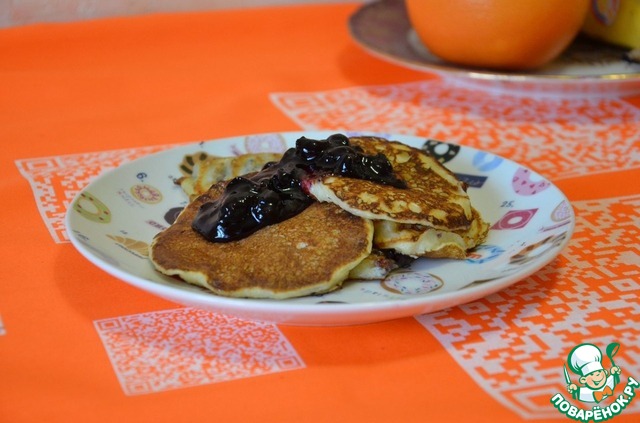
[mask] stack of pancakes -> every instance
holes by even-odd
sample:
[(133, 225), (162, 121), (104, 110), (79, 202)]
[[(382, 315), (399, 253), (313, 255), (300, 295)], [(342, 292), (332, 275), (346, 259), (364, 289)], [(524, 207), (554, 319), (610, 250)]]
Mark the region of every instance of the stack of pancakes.
[(421, 150), (377, 137), (353, 137), (348, 140), (352, 146), (361, 148), (366, 155), (384, 154), (392, 165), (396, 176), (406, 182), (407, 188), (398, 188), (366, 180), (332, 175), (314, 176), (305, 182), (306, 191), (317, 201), (298, 215), (279, 223), (268, 226), (245, 238), (227, 243), (209, 242), (194, 230), (191, 225), (201, 205), (221, 197), (228, 179), (262, 169), (263, 165), (277, 157), (271, 154), (249, 154), (231, 158), (208, 157), (196, 165), (193, 174), (180, 180), (180, 184), (192, 201), (181, 213), (172, 226), (154, 237), (150, 250), (150, 257), (156, 269), (225, 296), (281, 299), (327, 292), (339, 288), (346, 279), (380, 279), (399, 266), (397, 257), (465, 258), (468, 251), (484, 241), (489, 226), (472, 206), (464, 184), (434, 158)]

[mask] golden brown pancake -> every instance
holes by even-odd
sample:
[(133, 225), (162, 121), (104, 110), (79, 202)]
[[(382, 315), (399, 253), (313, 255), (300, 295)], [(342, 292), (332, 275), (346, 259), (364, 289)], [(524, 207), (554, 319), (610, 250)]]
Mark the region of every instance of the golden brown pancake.
[(366, 154), (384, 153), (392, 165), (396, 176), (405, 181), (408, 187), (403, 189), (381, 184), (366, 180), (330, 175), (319, 178), (310, 184), (309, 192), (320, 201), (334, 203), (350, 213), (374, 220), (387, 220), (399, 223), (424, 225), (431, 228), (451, 231), (468, 228), (473, 218), (470, 201), (463, 183), (457, 180), (453, 174), (434, 158), (420, 150), (397, 142), (375, 137), (354, 137), (349, 140), (352, 145), (361, 147)]
[[(249, 153), (238, 156), (232, 157), (206, 156), (189, 160), (189, 162), (195, 162), (192, 166), (191, 171), (179, 181), (181, 187), (191, 200), (204, 193), (216, 182), (227, 180), (240, 176), (259, 171), (266, 163), (279, 160), (282, 155), (277, 153)], [(391, 271), (399, 267), (394, 260), (378, 252), (372, 252), (371, 256), (361, 262), (350, 273), (347, 279), (382, 279)]]
[(478, 211), (472, 207), (473, 219), (468, 228), (463, 230), (445, 231), (418, 225), (405, 224), (384, 220), (374, 221), (374, 244), (377, 248), (392, 249), (402, 254), (414, 257), (465, 259), (468, 251), (485, 241), (489, 225), (483, 221)]
[(375, 137), (354, 137), (349, 140), (351, 145), (361, 147), (367, 155), (383, 153), (392, 165), (395, 174), (407, 184), (406, 190), (368, 181), (335, 176), (324, 176), (311, 183), (310, 191), (318, 200), (334, 203), (350, 213), (374, 220), (374, 248), (392, 249), (400, 253), (414, 257), (447, 258), (464, 259), (468, 251), (485, 240), (489, 226), (472, 206), (464, 183), (460, 181), (436, 159), (423, 151), (397, 142)]
[(191, 228), (191, 224), (201, 205), (215, 199), (223, 192), (225, 183), (218, 183), (187, 206), (173, 225), (155, 237), (150, 248), (150, 259), (159, 271), (168, 275), (176, 275), (188, 282), (205, 288), (223, 296), (281, 299), (327, 292), (338, 288), (348, 276), (349, 272), (370, 254), (372, 248), (373, 226), (371, 221), (352, 215), (329, 203), (314, 203), (298, 215), (279, 223), (266, 227), (243, 239), (227, 243), (209, 242)]
[(350, 139), (351, 145), (361, 147), (367, 155), (383, 154), (389, 159), (395, 174), (408, 185), (404, 189), (360, 179), (326, 175), (305, 182), (311, 194), (319, 200), (294, 217), (263, 228), (243, 239), (224, 243), (207, 241), (191, 227), (200, 206), (219, 197), (229, 179), (258, 171), (268, 162), (280, 160), (281, 154), (248, 154), (236, 157), (203, 157), (193, 166), (193, 173), (181, 179), (181, 186), (192, 200), (171, 227), (157, 235), (150, 248), (150, 259), (160, 272), (180, 278), (224, 296), (281, 299), (327, 292), (337, 288), (347, 279), (381, 279), (399, 266), (394, 255), (384, 254), (379, 249), (391, 250), (406, 256), (464, 259), (468, 251), (485, 240), (489, 226), (471, 205), (465, 185), (438, 161), (421, 150), (377, 137), (356, 137)]
[(192, 199), (208, 190), (213, 184), (252, 172), (258, 171), (267, 163), (280, 160), (282, 153), (249, 153), (232, 157), (206, 156), (202, 160), (196, 161), (190, 174), (183, 177), (178, 181), (181, 187), (188, 196)]

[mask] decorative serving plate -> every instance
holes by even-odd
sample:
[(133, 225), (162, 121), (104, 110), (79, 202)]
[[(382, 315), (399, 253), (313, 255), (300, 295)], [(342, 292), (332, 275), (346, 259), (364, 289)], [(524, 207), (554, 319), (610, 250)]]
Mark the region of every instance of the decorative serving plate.
[[(530, 275), (553, 260), (568, 242), (574, 229), (575, 219), (570, 203), (558, 188), (531, 170), (504, 158), (473, 148), (405, 135), (375, 134), (428, 150), (469, 185), (468, 192), (474, 205), (491, 225), (487, 240), (464, 260), (418, 259), (408, 268), (393, 272), (383, 280), (365, 281), (349, 281), (339, 290), (323, 295), (284, 300), (243, 299), (223, 297), (158, 273), (148, 259), (148, 247), (155, 235), (173, 222), (177, 214), (188, 202), (188, 198), (174, 180), (191, 172), (193, 163), (206, 155), (228, 156), (251, 152), (282, 152), (302, 136), (322, 140), (333, 133), (309, 131), (241, 136), (187, 145), (153, 154), (125, 164), (96, 178), (77, 195), (68, 210), (66, 220), (70, 240), (82, 255), (109, 274), (143, 290), (175, 302), (248, 319), (298, 325), (343, 325), (368, 323), (427, 313), (475, 300), (500, 290)], [(282, 272), (296, 272), (295, 268), (283, 263)]]

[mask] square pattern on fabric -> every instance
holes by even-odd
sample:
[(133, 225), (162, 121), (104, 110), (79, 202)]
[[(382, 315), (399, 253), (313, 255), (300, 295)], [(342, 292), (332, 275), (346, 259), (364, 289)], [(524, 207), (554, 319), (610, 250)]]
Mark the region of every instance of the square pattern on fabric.
[(158, 311), (98, 320), (94, 323), (122, 387), (126, 395), (137, 395), (234, 380), (284, 371), (305, 368), (304, 363), (290, 343), (274, 324), (254, 322), (191, 308), (181, 308), (172, 310)]
[[(577, 218), (575, 234), (567, 248), (557, 260), (523, 281), (504, 290), (469, 304), (417, 317), (418, 321), (431, 332), (473, 379), (496, 399), (525, 418), (551, 418), (559, 415), (548, 402), (558, 392), (567, 395), (563, 367), (572, 348), (584, 342), (592, 343), (603, 349), (612, 342), (621, 344), (614, 363), (621, 368), (621, 380), (640, 376), (640, 328), (637, 323), (640, 312), (640, 300), (636, 294), (640, 288), (640, 251), (637, 247), (640, 231), (637, 224), (640, 214), (640, 196), (625, 197), (574, 202)], [(640, 401), (635, 401), (626, 406), (625, 415), (640, 411)], [(603, 364), (608, 370), (610, 363), (605, 355)], [(615, 391), (618, 396), (624, 387), (623, 382)], [(619, 253), (619, 245), (628, 246), (625, 252)], [(579, 377), (573, 374), (574, 384)]]

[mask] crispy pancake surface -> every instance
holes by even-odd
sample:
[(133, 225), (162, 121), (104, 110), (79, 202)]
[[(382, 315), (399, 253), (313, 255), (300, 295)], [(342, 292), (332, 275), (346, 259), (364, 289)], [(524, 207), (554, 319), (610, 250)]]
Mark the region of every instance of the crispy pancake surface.
[(268, 226), (241, 240), (225, 243), (213, 243), (206, 240), (190, 227), (200, 205), (215, 199), (223, 192), (224, 183), (219, 183), (188, 205), (179, 216), (173, 225), (155, 237), (150, 248), (150, 257), (157, 270), (168, 275), (176, 275), (188, 282), (205, 288), (223, 296), (281, 299), (327, 292), (338, 288), (348, 276), (349, 272), (370, 254), (372, 248), (373, 228), (371, 221), (352, 215), (329, 203), (315, 203), (296, 216), (274, 225)]
[(390, 141), (377, 137), (351, 137), (350, 141), (351, 145), (361, 147), (367, 155), (381, 153), (388, 158), (397, 176), (406, 182), (407, 189), (397, 188), (365, 180), (327, 175), (310, 182), (309, 192), (320, 201), (334, 203), (350, 213), (374, 220), (384, 220), (407, 224), (418, 224), (441, 230), (456, 230), (468, 228), (472, 219), (471, 205), (463, 183), (457, 180), (453, 174), (434, 158), (420, 150), (394, 141)]

